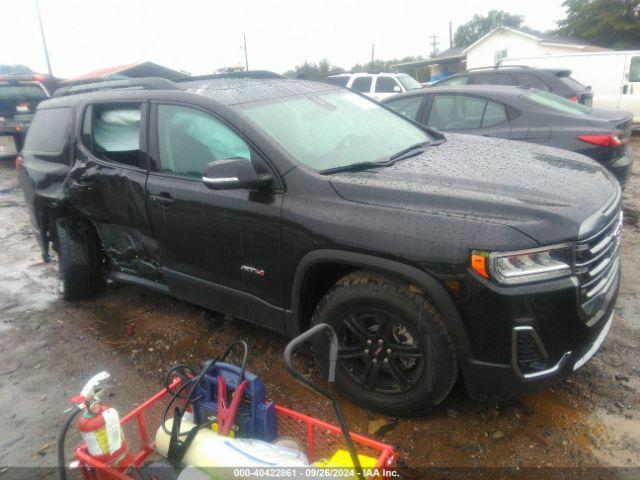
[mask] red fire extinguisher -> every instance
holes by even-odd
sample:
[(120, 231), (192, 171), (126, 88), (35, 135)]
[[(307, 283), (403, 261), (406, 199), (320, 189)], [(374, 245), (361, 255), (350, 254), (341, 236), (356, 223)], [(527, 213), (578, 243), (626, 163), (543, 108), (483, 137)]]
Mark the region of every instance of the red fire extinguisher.
[[(107, 403), (100, 400), (99, 395), (104, 388), (103, 384), (111, 375), (103, 371), (90, 379), (79, 394), (71, 398), (71, 402), (76, 404), (81, 411), (81, 416), (78, 422), (78, 429), (90, 455), (97, 460), (114, 468), (123, 469), (130, 465), (133, 460), (121, 426), (118, 412)], [(98, 471), (98, 478), (101, 478)]]

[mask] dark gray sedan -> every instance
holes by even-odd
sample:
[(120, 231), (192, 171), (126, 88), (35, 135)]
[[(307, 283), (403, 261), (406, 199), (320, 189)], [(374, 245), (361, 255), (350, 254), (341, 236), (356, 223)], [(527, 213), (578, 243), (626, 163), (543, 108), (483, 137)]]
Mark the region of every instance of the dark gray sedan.
[(610, 170), (624, 187), (630, 174), (633, 158), (628, 145), (633, 117), (632, 113), (626, 111), (593, 109), (546, 91), (522, 87), (476, 85), (470, 86), (435, 87), (406, 93), (386, 99), (383, 103), (409, 119), (442, 131), (448, 131), (531, 142), (562, 148), (589, 156)]

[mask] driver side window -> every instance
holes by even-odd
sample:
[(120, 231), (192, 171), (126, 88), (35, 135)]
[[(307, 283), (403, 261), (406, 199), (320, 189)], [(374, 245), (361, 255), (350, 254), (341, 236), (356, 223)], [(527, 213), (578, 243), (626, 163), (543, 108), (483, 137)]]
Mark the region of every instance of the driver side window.
[(224, 159), (237, 158), (251, 160), (250, 147), (232, 130), (223, 123), (212, 116), (192, 108), (174, 105), (158, 105), (158, 136), (160, 159), (160, 172), (192, 178), (201, 178), (207, 164)]

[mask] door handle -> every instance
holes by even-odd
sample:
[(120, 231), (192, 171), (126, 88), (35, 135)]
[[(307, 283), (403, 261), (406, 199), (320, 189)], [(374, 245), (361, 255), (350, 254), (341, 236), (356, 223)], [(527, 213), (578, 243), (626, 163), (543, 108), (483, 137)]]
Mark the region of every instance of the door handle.
[(174, 203), (174, 200), (171, 195), (167, 192), (162, 192), (157, 195), (150, 195), (151, 200), (159, 203), (165, 205), (169, 205)]
[(93, 190), (93, 184), (85, 181), (74, 181), (70, 186), (69, 188), (75, 191), (82, 192), (89, 191)]

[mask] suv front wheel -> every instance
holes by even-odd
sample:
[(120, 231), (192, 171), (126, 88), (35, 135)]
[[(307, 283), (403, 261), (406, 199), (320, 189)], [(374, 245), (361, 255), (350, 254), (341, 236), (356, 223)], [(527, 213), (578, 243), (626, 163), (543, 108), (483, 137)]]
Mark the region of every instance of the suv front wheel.
[[(372, 272), (354, 272), (339, 280), (317, 306), (312, 323), (328, 323), (335, 329), (339, 339), (339, 359), (336, 377), (337, 386), (355, 402), (370, 409), (393, 415), (415, 415), (431, 410), (445, 399), (456, 381), (458, 369), (454, 346), (442, 316), (421, 292), (407, 283)], [(327, 365), (326, 349), (320, 349), (319, 358), (323, 365)]]

